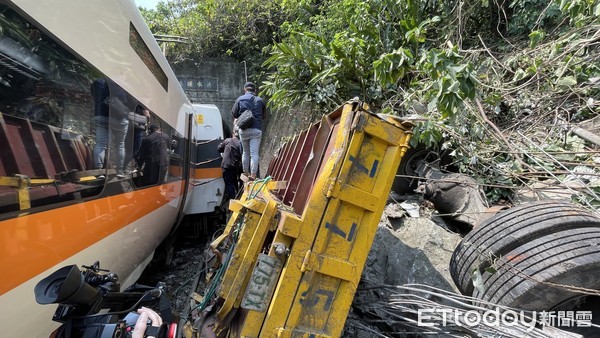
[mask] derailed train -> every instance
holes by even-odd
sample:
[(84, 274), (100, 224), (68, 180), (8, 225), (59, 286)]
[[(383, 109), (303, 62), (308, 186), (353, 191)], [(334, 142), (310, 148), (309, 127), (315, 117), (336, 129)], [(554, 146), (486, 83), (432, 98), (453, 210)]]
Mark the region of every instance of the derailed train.
[[(119, 276), (122, 288), (134, 283), (152, 258), (157, 247), (167, 239), (181, 219), (187, 214), (206, 212), (218, 206), (222, 187), (216, 146), (205, 138), (206, 117), (191, 104), (132, 0), (72, 1), (0, 0), (0, 272), (0, 315), (4, 337), (47, 337), (59, 324), (50, 321), (55, 307), (37, 305), (33, 293), (35, 284), (59, 268), (68, 265), (91, 264), (96, 261)], [(156, 182), (147, 182), (136, 168), (133, 158), (144, 131), (138, 133), (129, 114), (137, 108), (149, 110), (147, 124), (159, 125), (170, 140), (167, 173)], [(91, 87), (96, 79), (102, 79), (108, 86), (108, 97), (99, 101)], [(107, 106), (105, 116), (99, 117), (97, 105)]]

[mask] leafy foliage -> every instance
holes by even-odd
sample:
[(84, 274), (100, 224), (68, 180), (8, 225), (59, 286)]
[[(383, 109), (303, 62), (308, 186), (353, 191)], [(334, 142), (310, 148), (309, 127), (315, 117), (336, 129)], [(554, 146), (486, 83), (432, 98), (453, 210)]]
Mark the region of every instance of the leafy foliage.
[(168, 51), (166, 55), (170, 62), (176, 63), (185, 59), (216, 58), (230, 58), (240, 62), (245, 61), (257, 82), (262, 78), (260, 65), (264, 60), (262, 50), (273, 43), (273, 39), (277, 39), (280, 27), (288, 18), (287, 8), (298, 8), (304, 1), (287, 0), (267, 1), (250, 0), (246, 1), (224, 0), (172, 0), (159, 3), (156, 10), (141, 10), (151, 30), (156, 34), (183, 37), (187, 39), (187, 43), (168, 43)]
[[(265, 65), (273, 70), (265, 87), (274, 107), (280, 108), (297, 105), (304, 102), (313, 102), (325, 111), (339, 105), (349, 98), (356, 96), (370, 103), (373, 107), (389, 112), (396, 110), (409, 111), (410, 98), (419, 99), (429, 98), (445, 117), (455, 113), (460, 107), (462, 100), (475, 94), (470, 65), (460, 65), (461, 57), (454, 46), (446, 45), (436, 48), (427, 42), (427, 30), (440, 21), (439, 16), (421, 20), (419, 2), (382, 0), (372, 1), (324, 1), (322, 14), (314, 20), (320, 24), (315, 27), (306, 27), (304, 32), (293, 32), (282, 42), (275, 44)], [(342, 22), (348, 22), (348, 26), (344, 28)]]
[[(600, 61), (598, 45), (600, 41), (600, 0), (487, 0), (467, 2), (460, 0), (285, 0), (236, 2), (232, 0), (174, 0), (159, 4), (157, 10), (143, 13), (155, 33), (188, 36), (190, 44), (174, 46), (168, 55), (171, 60), (186, 58), (226, 57), (247, 62), (252, 79), (260, 83), (273, 111), (288, 111), (295, 107), (310, 111), (319, 110), (324, 113), (355, 96), (369, 103), (373, 110), (400, 115), (418, 113), (429, 120), (416, 127), (413, 141), (442, 149), (451, 149), (455, 167), (487, 185), (486, 192), (491, 202), (510, 198), (515, 188), (550, 178), (561, 180), (552, 171), (569, 169), (552, 154), (570, 151), (571, 142), (565, 142), (567, 131), (572, 124), (597, 116), (600, 112)], [(592, 190), (578, 195), (579, 202), (591, 204), (596, 198)], [(592, 161), (588, 156), (577, 161)]]

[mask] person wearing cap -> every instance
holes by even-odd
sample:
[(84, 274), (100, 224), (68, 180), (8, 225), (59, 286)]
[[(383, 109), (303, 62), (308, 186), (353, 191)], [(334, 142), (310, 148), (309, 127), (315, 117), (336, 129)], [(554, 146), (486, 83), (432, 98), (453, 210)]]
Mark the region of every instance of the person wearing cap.
[(245, 110), (251, 110), (254, 119), (252, 125), (245, 129), (239, 131), (240, 138), (243, 150), (242, 157), (242, 165), (244, 173), (247, 173), (252, 180), (258, 177), (259, 159), (259, 152), (262, 136), (262, 132), (264, 125), (264, 120), (266, 117), (266, 106), (264, 100), (260, 97), (256, 95), (256, 88), (255, 84), (251, 82), (247, 82), (244, 86), (244, 94), (236, 99), (232, 109), (232, 115), (234, 119), (233, 125), (236, 126), (236, 120)]

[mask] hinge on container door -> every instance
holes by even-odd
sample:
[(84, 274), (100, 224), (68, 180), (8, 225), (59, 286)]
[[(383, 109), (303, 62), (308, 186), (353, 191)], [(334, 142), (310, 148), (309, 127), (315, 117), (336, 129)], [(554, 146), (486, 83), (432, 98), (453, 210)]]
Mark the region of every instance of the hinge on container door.
[(334, 197), (338, 197), (340, 191), (341, 185), (341, 183), (336, 179), (338, 178), (329, 178), (326, 183), (325, 190), (326, 188), (325, 195), (328, 198)]

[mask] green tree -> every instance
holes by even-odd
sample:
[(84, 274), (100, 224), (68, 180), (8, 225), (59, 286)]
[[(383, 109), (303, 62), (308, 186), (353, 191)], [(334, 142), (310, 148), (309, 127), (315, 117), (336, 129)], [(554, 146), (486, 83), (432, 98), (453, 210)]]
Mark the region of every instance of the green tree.
[(171, 63), (184, 59), (219, 58), (232, 58), (238, 61), (246, 61), (250, 73), (260, 76), (261, 70), (260, 66), (265, 58), (262, 50), (272, 44), (278, 37), (281, 25), (289, 19), (288, 10), (301, 8), (303, 1), (292, 1), (288, 0), (268, 1), (250, 0), (246, 1), (224, 0), (173, 0), (166, 2), (160, 2), (155, 10), (143, 10), (142, 13), (154, 34), (181, 36), (187, 38), (187, 43), (170, 45), (168, 49), (167, 57)]
[(437, 17), (421, 18), (420, 1), (377, 0), (365, 1), (346, 0), (341, 2), (333, 1), (321, 2), (322, 10), (310, 20), (314, 26), (296, 25), (305, 31), (293, 31), (281, 42), (275, 44), (265, 65), (273, 70), (265, 87), (273, 105), (278, 108), (293, 106), (310, 101), (327, 111), (355, 95), (376, 107), (388, 111), (407, 111), (412, 100), (430, 99), (445, 116), (456, 112), (463, 99), (474, 96), (474, 85), (469, 64), (461, 65), (461, 58), (456, 52), (456, 48), (439, 41), (427, 41), (427, 31), (441, 20)]
[[(451, 149), (456, 167), (485, 183), (515, 184), (527, 181), (518, 174), (524, 170), (547, 170), (544, 166), (521, 155), (514, 155), (511, 143), (504, 138), (522, 125), (521, 119), (540, 115), (544, 125), (556, 125), (556, 119), (575, 122), (600, 114), (598, 34), (600, 23), (600, 0), (484, 0), (478, 1), (448, 0), (284, 0), (235, 2), (231, 0), (174, 0), (159, 4), (157, 10), (143, 13), (155, 33), (188, 37), (189, 43), (171, 47), (167, 56), (173, 62), (183, 58), (227, 57), (246, 62), (253, 80), (261, 84), (274, 111), (288, 111), (302, 106), (302, 112), (327, 112), (356, 95), (371, 105), (375, 111), (402, 115), (418, 112), (428, 120), (417, 126), (412, 140)], [(494, 186), (487, 191), (493, 200), (509, 196), (509, 191)], [(541, 134), (548, 135), (556, 131), (544, 130)], [(475, 104), (475, 97), (482, 105)]]

